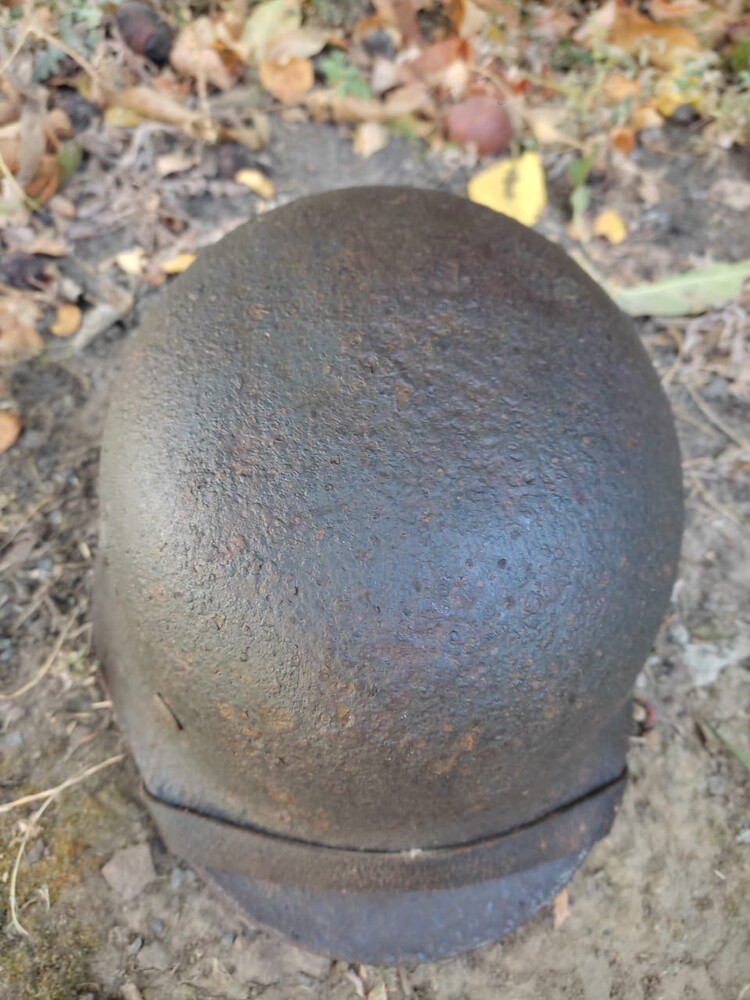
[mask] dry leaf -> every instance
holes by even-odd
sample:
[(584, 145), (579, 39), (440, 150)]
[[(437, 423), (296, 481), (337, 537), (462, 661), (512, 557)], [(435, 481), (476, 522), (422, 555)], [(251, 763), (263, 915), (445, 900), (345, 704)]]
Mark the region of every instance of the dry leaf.
[(625, 126), (619, 126), (610, 130), (609, 137), (611, 146), (620, 153), (626, 156), (630, 154), (634, 149), (636, 144), (636, 139), (635, 134), (632, 128)]
[(431, 116), (435, 113), (434, 102), (426, 85), (422, 83), (417, 82), (397, 88), (386, 95), (383, 107), (384, 118), (396, 118), (418, 112)]
[(651, 128), (660, 128), (663, 124), (663, 118), (653, 106), (648, 105), (644, 105), (633, 110), (631, 117), (631, 124), (634, 130), (638, 132)]
[(46, 112), (38, 95), (34, 95), (29, 99), (25, 101), (21, 112), (20, 123), (20, 133), (19, 160), (16, 172), (16, 178), (21, 186), (25, 188), (30, 184), (40, 168), (47, 145), (44, 127)]
[(456, 32), (460, 38), (466, 39), (476, 36), (482, 31), (487, 21), (487, 14), (471, 0), (451, 0), (449, 13)]
[(104, 114), (104, 119), (107, 125), (111, 128), (133, 128), (140, 124), (144, 119), (139, 113), (128, 108), (118, 105), (114, 105), (107, 108)]
[(262, 86), (273, 96), (284, 103), (290, 104), (299, 102), (306, 93), (312, 88), (314, 81), (314, 71), (312, 63), (308, 58), (296, 57), (289, 57), (283, 62), (275, 62), (268, 60), (263, 60), (259, 67), (259, 78)]
[(67, 337), (74, 333), (80, 326), (82, 314), (80, 308), (74, 304), (70, 303), (65, 303), (58, 306), (55, 321), (50, 325), (49, 330), (53, 335), (60, 337)]
[(563, 889), (555, 898), (553, 902), (553, 926), (555, 930), (559, 929), (565, 921), (569, 918), (570, 914), (569, 894), (567, 889)]
[(629, 98), (637, 96), (640, 92), (641, 86), (639, 82), (630, 78), (623, 73), (617, 72), (608, 75), (603, 82), (602, 87), (605, 96), (611, 101), (616, 103), (624, 101)]
[(138, 276), (142, 274), (146, 256), (145, 250), (139, 246), (130, 250), (120, 252), (115, 257), (115, 261), (118, 267), (126, 274)]
[(45, 154), (42, 158), (37, 170), (31, 181), (24, 186), (25, 193), (40, 204), (44, 204), (55, 195), (63, 179), (63, 171), (57, 156), (53, 154)]
[(546, 204), (546, 184), (540, 156), (537, 151), (529, 151), (514, 159), (508, 159), (494, 165), (472, 178), (468, 186), (469, 197), (472, 201), (507, 215), (528, 226), (534, 225), (538, 220)]
[(308, 27), (288, 31), (282, 35), (271, 40), (266, 49), (265, 58), (271, 61), (281, 62), (289, 58), (310, 58), (320, 53), (329, 41), (329, 32)]
[(134, 113), (143, 118), (159, 121), (180, 126), (191, 132), (195, 129), (199, 120), (199, 114), (181, 104), (169, 95), (146, 86), (136, 86), (117, 92), (116, 99), (120, 107)]
[(659, 80), (656, 89), (655, 108), (665, 118), (671, 117), (677, 108), (687, 104), (700, 112), (703, 98), (700, 78), (694, 75), (686, 77), (684, 73), (671, 75)]
[(607, 39), (609, 43), (631, 54), (638, 56), (644, 54), (653, 65), (665, 69), (672, 69), (680, 65), (686, 57), (700, 50), (700, 45), (694, 34), (686, 28), (679, 25), (655, 22), (639, 12), (635, 6), (617, 4), (614, 22), (608, 33)]
[(39, 353), (44, 349), (44, 341), (35, 326), (40, 317), (40, 310), (33, 298), (27, 295), (20, 294), (7, 294), (0, 299), (0, 364), (11, 364)]
[(363, 122), (356, 127), (353, 140), (353, 147), (356, 153), (366, 159), (386, 146), (389, 140), (389, 133), (381, 124), (374, 122)]
[(593, 223), (593, 235), (602, 237), (612, 244), (618, 244), (624, 241), (627, 235), (627, 228), (620, 214), (614, 210), (609, 209), (605, 209), (598, 214)]
[(164, 177), (184, 172), (193, 168), (200, 161), (193, 155), (189, 154), (182, 150), (175, 150), (175, 151), (158, 156), (156, 160), (156, 171), (159, 177)]
[(195, 260), (197, 255), (191, 252), (182, 252), (164, 262), (160, 266), (162, 272), (168, 275), (176, 275), (184, 272), (192, 265)]
[(298, 30), (301, 26), (301, 10), (299, 0), (268, 0), (254, 7), (250, 16), (245, 23), (241, 37), (235, 42), (229, 41), (229, 45), (245, 63), (253, 62), (258, 63), (264, 59), (280, 40), (280, 38)]
[(0, 453), (4, 453), (12, 447), (19, 437), (22, 426), (22, 422), (20, 416), (15, 412), (8, 410), (0, 410)]
[(255, 169), (244, 169), (237, 172), (235, 176), (235, 181), (247, 187), (256, 194), (266, 200), (272, 200), (275, 196), (275, 186), (271, 180), (259, 170)]
[(394, 25), (400, 34), (405, 45), (411, 45), (419, 41), (420, 37), (419, 25), (416, 14), (417, 4), (414, 0), (373, 0), (373, 5), (384, 23)]
[(236, 81), (225, 65), (220, 54), (214, 46), (217, 41), (217, 36), (214, 24), (208, 17), (199, 17), (182, 29), (175, 40), (170, 56), (170, 63), (177, 72), (197, 80), (203, 79), (220, 90), (229, 90)]
[(710, 10), (709, 6), (701, 0), (650, 0), (648, 8), (649, 15), (656, 21), (661, 21), (673, 19), (688, 18)]

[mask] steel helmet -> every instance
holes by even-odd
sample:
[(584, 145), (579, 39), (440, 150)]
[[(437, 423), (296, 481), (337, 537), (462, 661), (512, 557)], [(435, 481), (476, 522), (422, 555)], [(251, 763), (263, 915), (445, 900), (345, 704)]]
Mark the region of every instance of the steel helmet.
[(676, 570), (682, 526), (681, 464), (670, 409), (648, 357), (624, 314), (561, 249), (515, 221), (445, 192), (369, 186), (304, 198), (246, 223), (207, 251), (163, 293), (129, 344), (113, 391), (100, 460), (101, 533), (95, 584), (95, 639), (116, 711), (142, 775), (146, 800), (169, 848), (192, 863), (255, 921), (340, 958), (384, 962), (441, 957), (501, 937), (558, 892), (611, 821), (623, 788), (632, 688), (666, 607)]

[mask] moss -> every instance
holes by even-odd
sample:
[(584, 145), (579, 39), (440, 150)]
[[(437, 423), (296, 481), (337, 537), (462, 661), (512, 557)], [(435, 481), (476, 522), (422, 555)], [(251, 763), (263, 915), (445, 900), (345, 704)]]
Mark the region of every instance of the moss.
[(89, 964), (99, 941), (94, 929), (86, 925), (67, 924), (64, 919), (50, 923), (43, 929), (37, 926), (37, 920), (27, 920), (29, 930), (32, 935), (31, 942), (24, 939), (7, 939), (0, 954), (0, 999), (17, 1000), (72, 1000), (93, 987)]

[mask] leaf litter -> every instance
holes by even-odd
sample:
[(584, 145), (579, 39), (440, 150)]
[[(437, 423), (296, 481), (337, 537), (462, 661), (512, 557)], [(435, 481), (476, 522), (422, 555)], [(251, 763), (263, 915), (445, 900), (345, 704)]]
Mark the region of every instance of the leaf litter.
[[(299, 0), (223, 1), (197, 13), (128, 0), (114, 8), (105, 4), (58, 6), (27, 1), (2, 8), (0, 19), (0, 239), (7, 254), (22, 250), (35, 260), (20, 263), (0, 306), (0, 361), (5, 365), (44, 352), (77, 351), (128, 313), (140, 290), (182, 272), (206, 238), (189, 221), (169, 215), (170, 184), (203, 193), (220, 189), (207, 173), (206, 150), (243, 149), (251, 157), (265, 150), (271, 116), (336, 123), (346, 131), (358, 157), (376, 156), (396, 136), (408, 136), (473, 173), (466, 194), (480, 203), (534, 226), (546, 209), (548, 164), (571, 156), (589, 167), (570, 187), (568, 237), (582, 246), (601, 239), (613, 247), (626, 246), (635, 221), (594, 195), (591, 176), (610, 176), (612, 185), (638, 171), (637, 154), (676, 115), (695, 119), (705, 153), (750, 141), (750, 48), (747, 16), (741, 0), (719, 3), (706, 0), (609, 0), (599, 5), (481, 0), (378, 0), (357, 5), (348, 23), (330, 25), (312, 3)], [(652, 286), (618, 289), (618, 302), (635, 315), (684, 316), (715, 308), (741, 291), (741, 267), (717, 262), (704, 272), (664, 278)], [(152, 202), (137, 222), (138, 245), (122, 246), (108, 258), (97, 293), (71, 298), (48, 259), (73, 255), (81, 238), (91, 239), (139, 213), (141, 205), (120, 206), (117, 194), (130, 190), (150, 157)], [(277, 193), (269, 172), (251, 159), (229, 171), (223, 191), (250, 191), (257, 199), (256, 212), (273, 203)], [(660, 196), (658, 182), (644, 174), (640, 189), (641, 205), (655, 204)], [(93, 213), (89, 175), (101, 189), (101, 206)], [(160, 135), (169, 144), (156, 151)]]

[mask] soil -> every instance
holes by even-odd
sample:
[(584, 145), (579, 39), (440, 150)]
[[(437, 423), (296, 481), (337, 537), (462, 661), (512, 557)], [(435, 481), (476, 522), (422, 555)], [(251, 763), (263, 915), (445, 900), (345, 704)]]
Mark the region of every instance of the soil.
[[(0, 939), (1, 1000), (163, 1000), (313, 997), (340, 1000), (364, 996), (410, 1000), (539, 1000), (740, 1000), (750, 994), (750, 772), (715, 733), (740, 751), (750, 750), (750, 561), (747, 402), (701, 347), (713, 330), (748, 318), (736, 304), (696, 323), (643, 322), (638, 325), (673, 403), (685, 461), (687, 523), (681, 567), (670, 610), (637, 684), (639, 730), (629, 753), (630, 783), (611, 834), (595, 848), (568, 888), (569, 916), (550, 907), (504, 941), (448, 961), (407, 969), (353, 967), (303, 952), (275, 935), (246, 925), (164, 848), (140, 801), (138, 775), (129, 757), (61, 793), (29, 832), (33, 806), (0, 815), (3, 935)], [(16, 367), (10, 388), (26, 419), (22, 439), (2, 458), (0, 620), (0, 690), (11, 693), (35, 677), (66, 625), (70, 627), (54, 666), (26, 694), (0, 701), (0, 788), (5, 802), (56, 784), (125, 749), (89, 648), (91, 569), (97, 545), (97, 458), (102, 419), (121, 348), (137, 320), (142, 300), (132, 317), (65, 361), (40, 360)], [(697, 156), (695, 133), (677, 127), (637, 154), (636, 165), (659, 183), (660, 198), (649, 206), (636, 201), (633, 175), (609, 176), (595, 194), (631, 222), (631, 237), (617, 248), (593, 242), (586, 251), (598, 268), (616, 280), (643, 280), (696, 263), (750, 257), (750, 227), (736, 207), (750, 191), (748, 160), (733, 153)], [(362, 163), (334, 127), (278, 125), (266, 156), (282, 202), (314, 190), (368, 183), (403, 183), (465, 191), (466, 167), (424, 153), (404, 139)], [(175, 201), (197, 227), (233, 226), (253, 214), (257, 200), (175, 188)], [(105, 236), (79, 238), (78, 254), (93, 261), (132, 245), (132, 216)], [(565, 243), (564, 198), (553, 184), (541, 231)], [(11, 869), (24, 831), (29, 834), (16, 892), (24, 937), (10, 926)], [(135, 896), (115, 876), (130, 864)], [(677, 352), (682, 335), (693, 350)], [(148, 851), (119, 853), (142, 844)]]

